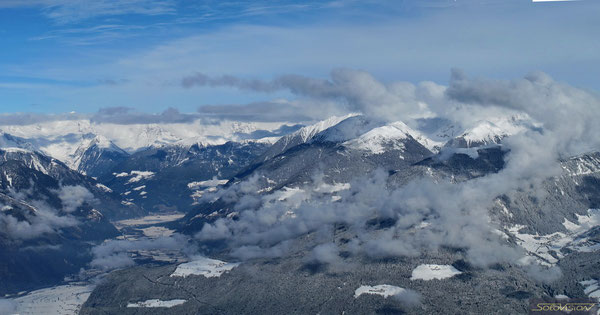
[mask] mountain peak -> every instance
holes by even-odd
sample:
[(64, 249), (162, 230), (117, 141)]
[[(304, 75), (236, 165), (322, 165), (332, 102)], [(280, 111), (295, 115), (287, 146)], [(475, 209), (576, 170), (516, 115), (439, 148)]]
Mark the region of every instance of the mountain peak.
[(530, 128), (533, 124), (530, 120), (519, 116), (510, 116), (506, 117), (499, 117), (481, 120), (474, 124), (474, 126), (466, 130), (459, 136), (449, 141), (445, 146), (452, 147), (463, 147), (467, 148), (500, 143), (505, 137), (511, 136), (522, 132)]
[(404, 148), (400, 141), (405, 139), (412, 138), (430, 150), (432, 150), (440, 144), (430, 139), (406, 125), (404, 122), (398, 121), (392, 123), (371, 129), (358, 137), (344, 142), (345, 146), (357, 149), (369, 151), (374, 154), (378, 154), (382, 153), (388, 148), (403, 150)]

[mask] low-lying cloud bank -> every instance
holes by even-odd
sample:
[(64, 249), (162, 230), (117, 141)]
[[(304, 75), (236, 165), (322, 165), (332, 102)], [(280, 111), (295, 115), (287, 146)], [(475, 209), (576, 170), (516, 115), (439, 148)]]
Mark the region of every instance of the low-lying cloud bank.
[[(60, 229), (78, 226), (81, 222), (73, 213), (85, 204), (92, 204), (97, 202), (91, 192), (82, 186), (61, 186), (56, 193), (61, 202), (62, 207), (58, 208), (54, 207), (33, 192), (33, 186), (29, 189), (10, 193), (8, 197), (13, 198), (15, 203), (11, 204), (2, 204), (0, 201), (0, 237), (11, 242), (33, 239), (41, 236), (45, 234), (56, 234)], [(13, 208), (18, 204), (22, 205), (17, 209)], [(31, 185), (36, 185), (32, 181)]]
[[(227, 239), (232, 247), (232, 255), (244, 259), (285, 255), (291, 249), (290, 242), (302, 235), (313, 231), (323, 236), (323, 245), (316, 247), (311, 254), (311, 259), (321, 263), (336, 263), (339, 258), (335, 253), (340, 251), (335, 244), (330, 243), (331, 235), (336, 225), (344, 224), (355, 237), (343, 250), (376, 258), (403, 256), (416, 256), (425, 250), (436, 250), (444, 246), (466, 248), (469, 260), (480, 267), (500, 262), (514, 261), (521, 257), (520, 252), (501, 240), (490, 223), (487, 209), (499, 192), (511, 188), (495, 183), (499, 178), (483, 178), (458, 184), (424, 179), (414, 181), (399, 189), (389, 189), (387, 172), (378, 171), (352, 181), (349, 189), (339, 192), (340, 200), (315, 188), (326, 184), (321, 182), (314, 182), (298, 191), (296, 195), (281, 200), (278, 192), (268, 195), (260, 195), (256, 193), (260, 188), (249, 181), (239, 188), (233, 187), (220, 195), (223, 199), (238, 200), (234, 209), (239, 212), (238, 220), (220, 219), (212, 224), (207, 224), (196, 236), (201, 240)], [(368, 223), (374, 219), (391, 219), (396, 223), (389, 228), (374, 232)]]
[(110, 240), (97, 246), (92, 249), (93, 259), (90, 263), (90, 267), (106, 270), (110, 270), (135, 265), (135, 262), (131, 255), (132, 251), (175, 250), (192, 254), (196, 251), (189, 245), (186, 237), (179, 234), (175, 234), (170, 236), (161, 237), (154, 239), (145, 238), (134, 240)]

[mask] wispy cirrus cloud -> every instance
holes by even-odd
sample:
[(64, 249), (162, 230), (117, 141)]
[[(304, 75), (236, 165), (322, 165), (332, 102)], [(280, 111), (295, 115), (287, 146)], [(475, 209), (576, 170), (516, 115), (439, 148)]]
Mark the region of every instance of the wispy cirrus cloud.
[(44, 15), (60, 24), (78, 22), (83, 20), (100, 16), (111, 16), (129, 14), (156, 15), (171, 14), (175, 12), (175, 2), (171, 0), (113, 0), (45, 0), (23, 1), (15, 1), (10, 0), (0, 3), (0, 8), (33, 7), (40, 7)]
[[(289, 14), (354, 6), (359, 5), (355, 0), (343, 1), (306, 1), (300, 4), (290, 0), (274, 3), (267, 1), (234, 2), (220, 1), (204, 1), (200, 3), (190, 3), (174, 0), (153, 0), (149, 1), (135, 0), (102, 1), (79, 0), (74, 1), (62, 0), (35, 0), (27, 3), (10, 1), (0, 5), (0, 9), (14, 7), (40, 7), (44, 15), (56, 22), (60, 26), (69, 26), (52, 30), (44, 34), (30, 38), (31, 40), (66, 39), (66, 43), (76, 45), (86, 45), (142, 35), (150, 31), (158, 31), (180, 26), (204, 25), (221, 21), (230, 21), (250, 19), (260, 16), (275, 16), (283, 14)], [(95, 25), (78, 27), (79, 22), (98, 17), (112, 17), (129, 14), (151, 16), (162, 16), (159, 20), (145, 19), (132, 21), (125, 19), (118, 22), (104, 23)]]

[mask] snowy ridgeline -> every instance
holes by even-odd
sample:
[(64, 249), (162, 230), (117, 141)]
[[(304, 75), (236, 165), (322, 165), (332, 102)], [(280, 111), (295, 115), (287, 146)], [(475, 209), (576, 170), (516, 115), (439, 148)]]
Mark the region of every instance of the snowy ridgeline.
[(148, 171), (143, 171), (133, 170), (128, 173), (127, 172), (117, 173), (113, 173), (114, 176), (119, 178), (120, 177), (130, 177), (126, 184), (129, 184), (136, 183), (143, 179), (147, 179), (152, 178), (155, 174), (154, 172)]
[(207, 278), (216, 277), (220, 277), (224, 273), (231, 270), (236, 267), (240, 265), (239, 263), (229, 263), (217, 260), (204, 257), (196, 257), (190, 262), (178, 265), (177, 269), (169, 277), (186, 277), (192, 275), (199, 275), (203, 276)]
[[(221, 145), (229, 141), (240, 142), (253, 141), (272, 144), (277, 142), (275, 152), (271, 152), (273, 156), (297, 145), (318, 139), (335, 142), (344, 142), (344, 145), (373, 154), (379, 154), (388, 149), (404, 150), (403, 141), (410, 137), (429, 149), (435, 152), (447, 142), (457, 136), (470, 147), (495, 143), (505, 137), (522, 132), (536, 125), (528, 117), (514, 116), (502, 116), (475, 122), (469, 126), (459, 127), (460, 124), (448, 121), (441, 123), (431, 130), (421, 128), (413, 129), (400, 120), (383, 125), (355, 113), (343, 116), (333, 117), (302, 128), (292, 133), (285, 135), (278, 131), (289, 122), (245, 122), (224, 120), (217, 123), (206, 123), (201, 120), (188, 123), (162, 124), (124, 124), (96, 123), (87, 119), (82, 119), (51, 121), (28, 125), (0, 125), (0, 147), (15, 150), (38, 151), (64, 162), (72, 169), (79, 169), (85, 152), (115, 152), (124, 156), (144, 148), (169, 146), (186, 147), (193, 145)], [(257, 131), (261, 131), (269, 136), (250, 140)], [(131, 177), (131, 184), (140, 179), (133, 174), (127, 174)]]
[[(0, 129), (8, 134), (18, 138), (10, 142), (15, 142), (21, 139), (30, 140), (36, 148), (52, 156), (57, 155), (67, 157), (74, 154), (78, 148), (86, 148), (92, 145), (110, 149), (114, 147), (123, 149), (130, 152), (146, 147), (173, 144), (189, 145), (193, 143), (222, 144), (228, 141), (241, 141), (240, 134), (249, 134), (258, 130), (275, 131), (287, 122), (245, 122), (224, 120), (216, 123), (206, 123), (202, 120), (198, 120), (188, 123), (136, 124), (123, 124), (101, 123), (94, 122), (88, 119), (62, 120), (50, 121), (27, 125), (2, 125)], [(0, 138), (0, 144), (4, 140)]]

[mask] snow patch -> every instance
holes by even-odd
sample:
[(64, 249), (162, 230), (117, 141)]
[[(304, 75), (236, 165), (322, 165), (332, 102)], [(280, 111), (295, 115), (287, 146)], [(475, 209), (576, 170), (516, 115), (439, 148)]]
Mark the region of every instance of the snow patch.
[(589, 175), (594, 174), (600, 172), (600, 159), (593, 155), (585, 155), (571, 158), (567, 164), (561, 167), (566, 171), (567, 175), (572, 177), (577, 176)]
[(131, 171), (130, 174), (130, 176), (132, 176), (127, 183), (128, 184), (138, 182), (143, 179), (148, 179), (154, 176), (155, 173), (150, 171)]
[[(595, 279), (591, 279), (591, 280), (580, 281), (579, 283), (584, 287), (584, 293), (589, 297), (595, 299), (599, 302), (600, 302), (600, 281)], [(600, 315), (600, 310), (596, 313)]]
[(115, 226), (120, 229), (126, 226), (137, 226), (157, 224), (174, 221), (184, 217), (184, 214), (178, 213), (168, 214), (151, 215), (139, 218), (122, 220), (114, 222)]
[(203, 181), (197, 181), (188, 183), (187, 186), (189, 189), (194, 190), (199, 189), (203, 187), (215, 187), (226, 184), (229, 181), (225, 179), (220, 179), (212, 178), (214, 179)]
[(106, 186), (100, 183), (97, 183), (96, 186), (98, 188), (104, 191), (104, 192), (111, 193), (113, 192), (113, 190)]
[(148, 171), (142, 171), (134, 170), (129, 173), (125, 172), (119, 173), (114, 173), (112, 174), (116, 177), (132, 177), (125, 183), (128, 184), (134, 183), (138, 182), (143, 179), (147, 179), (152, 178), (155, 174), (154, 172)]
[(384, 284), (383, 285), (369, 286), (362, 286), (356, 289), (354, 296), (356, 298), (363, 294), (370, 294), (383, 296), (385, 298), (397, 295), (402, 293), (406, 291), (405, 289), (400, 287)]
[(565, 246), (573, 239), (567, 235), (561, 232), (556, 232), (548, 235), (528, 234), (523, 234), (518, 231), (526, 227), (522, 225), (516, 225), (509, 229), (510, 233), (515, 236), (517, 244), (526, 250), (529, 254), (544, 259), (539, 263), (549, 266), (553, 265), (559, 260), (550, 253), (555, 253), (560, 258), (562, 258), (562, 254), (560, 254), (560, 249)]
[(169, 277), (186, 277), (192, 275), (201, 275), (207, 278), (216, 277), (220, 277), (224, 273), (231, 270), (236, 267), (240, 265), (240, 263), (230, 263), (204, 257), (195, 257), (193, 261), (179, 265), (176, 269)]
[(517, 244), (522, 247), (532, 256), (538, 257), (542, 259), (541, 264), (552, 265), (559, 261), (553, 256), (555, 255), (559, 258), (565, 256), (561, 253), (561, 249), (565, 247), (579, 252), (591, 252), (600, 250), (600, 244), (586, 237), (586, 233), (593, 228), (600, 225), (600, 209), (589, 209), (587, 215), (576, 215), (577, 219), (577, 224), (565, 219), (563, 225), (569, 232), (565, 233), (561, 232), (557, 232), (546, 235), (537, 235), (525, 234), (518, 232), (526, 226), (520, 225), (516, 225), (508, 229), (509, 233), (513, 235), (516, 239)]
[(576, 232), (584, 230), (588, 230), (592, 228), (593, 227), (600, 225), (600, 209), (588, 209), (588, 214), (586, 215), (582, 215), (576, 214), (577, 219), (579, 224), (579, 228), (574, 232)]
[(435, 279), (439, 279), (440, 280), (444, 279), (449, 278), (462, 273), (451, 265), (422, 264), (415, 268), (412, 272), (411, 280), (423, 280), (427, 281)]
[(72, 315), (78, 314), (81, 307), (89, 297), (95, 287), (88, 285), (63, 285), (54, 287), (33, 291), (24, 296), (12, 299), (17, 305), (16, 314), (27, 315), (25, 314)]
[(140, 229), (144, 235), (145, 236), (153, 239), (161, 237), (167, 237), (171, 236), (175, 232), (174, 230), (163, 227), (155, 226), (150, 226), (152, 227), (142, 228)]
[(184, 304), (188, 300), (178, 299), (164, 301), (156, 299), (152, 299), (141, 302), (133, 303), (128, 303), (127, 306), (129, 308), (156, 308), (158, 307), (171, 308), (175, 306)]

